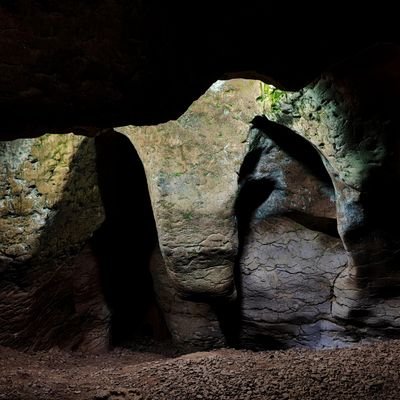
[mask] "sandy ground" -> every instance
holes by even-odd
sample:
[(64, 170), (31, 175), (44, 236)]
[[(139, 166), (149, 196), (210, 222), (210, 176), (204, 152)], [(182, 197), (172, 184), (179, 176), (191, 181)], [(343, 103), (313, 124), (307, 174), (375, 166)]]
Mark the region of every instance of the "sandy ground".
[(167, 399), (180, 400), (218, 399), (241, 400), (273, 399), (277, 400), (296, 399), (339, 399), (400, 399), (399, 377), (400, 373), (400, 341), (389, 341), (370, 345), (365, 345), (350, 349), (313, 351), (309, 350), (299, 350), (256, 352), (242, 350), (224, 349), (188, 354), (174, 357), (152, 353), (119, 350), (99, 355), (69, 353), (58, 350), (36, 353), (23, 353), (0, 347), (0, 399), (54, 400), (59, 399), (124, 400)]

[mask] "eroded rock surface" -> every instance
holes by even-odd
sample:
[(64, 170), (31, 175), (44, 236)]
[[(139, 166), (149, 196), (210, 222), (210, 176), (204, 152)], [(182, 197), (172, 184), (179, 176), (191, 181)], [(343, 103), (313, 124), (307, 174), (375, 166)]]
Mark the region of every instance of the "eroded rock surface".
[(158, 302), (163, 313), (169, 332), (175, 343), (184, 349), (202, 349), (223, 346), (227, 342), (222, 331), (215, 309), (207, 301), (197, 302), (184, 299), (180, 296), (167, 272), (160, 250), (156, 248), (153, 253), (150, 265), (154, 287)]
[(142, 128), (128, 127), (118, 129), (130, 138), (142, 159), (146, 172), (159, 238), (160, 248), (164, 258), (168, 273), (175, 287), (184, 295), (212, 297), (230, 296), (234, 293), (233, 266), (237, 250), (236, 226), (233, 209), (237, 186), (237, 174), (246, 151), (249, 121), (260, 111), (260, 106), (255, 100), (259, 93), (259, 82), (237, 81), (218, 82), (179, 119), (163, 125)]
[(337, 207), (338, 230), (347, 253), (348, 265), (336, 282), (333, 312), (338, 318), (358, 320), (379, 328), (399, 327), (395, 314), (399, 307), (399, 290), (400, 278), (398, 266), (400, 243), (399, 229), (400, 215), (398, 211), (399, 193), (394, 189), (400, 182), (398, 163), (399, 156), (398, 121), (396, 110), (399, 106), (399, 78), (400, 52), (398, 47), (388, 46), (373, 49), (357, 58), (337, 66), (315, 83), (298, 92), (282, 92), (270, 86), (265, 89), (266, 113), (269, 118), (292, 129), (309, 140), (320, 151), (335, 187)]
[[(250, 150), (244, 161), (239, 178), (240, 186), (236, 207), (239, 224), (242, 252), (240, 260), (241, 302), (242, 338), (245, 342), (275, 347), (298, 345), (314, 347), (333, 346), (341, 344), (340, 332), (344, 330), (331, 315), (334, 282), (346, 266), (346, 256), (340, 240), (336, 235), (335, 200), (333, 187), (316, 150), (306, 141), (289, 130), (261, 118), (257, 118), (251, 136)], [(259, 197), (258, 203), (254, 203), (256, 193)]]
[(94, 140), (71, 135), (46, 135), (37, 139), (24, 139), (0, 143), (0, 238), (0, 317), (1, 321), (0, 340), (2, 344), (23, 347), (43, 348), (56, 344), (69, 347), (104, 348), (107, 342), (107, 322), (109, 315), (102, 298), (96, 261), (88, 248), (82, 249), (90, 236), (103, 220), (103, 211), (98, 190), (95, 163)]
[(340, 240), (325, 234), (308, 229), (292, 220), (281, 216), (268, 218), (253, 225), (241, 260), (241, 272), (243, 289), (242, 312), (244, 334), (243, 341), (279, 348), (301, 345), (314, 348), (342, 346), (347, 339), (345, 330), (332, 316), (333, 287), (338, 274), (345, 268), (346, 258)]
[[(205, 347), (226, 344), (226, 330), (239, 328), (241, 342), (270, 347), (301, 345), (315, 347), (338, 346), (359, 337), (380, 333), (382, 329), (398, 328), (399, 275), (397, 262), (400, 245), (398, 199), (392, 188), (400, 179), (396, 132), (397, 121), (389, 118), (396, 104), (393, 87), (398, 75), (396, 51), (386, 49), (386, 56), (392, 63), (383, 80), (383, 89), (373, 93), (387, 96), (378, 107), (363, 91), (370, 74), (357, 75), (361, 65), (343, 68), (339, 66), (299, 92), (285, 92), (268, 85), (245, 81), (219, 81), (179, 119), (159, 126), (117, 128), (126, 136), (112, 154), (117, 165), (128, 137), (137, 150), (136, 164), (144, 163), (161, 253), (155, 248), (150, 264), (153, 281), (144, 267), (143, 273), (154, 289), (169, 331), (176, 342), (190, 346)], [(99, 264), (87, 242), (103, 221), (104, 213), (98, 187), (93, 139), (53, 135), (37, 139), (1, 143), (0, 224), (0, 293), (1, 343), (21, 347), (45, 347), (51, 343), (94, 350), (106, 346), (110, 317), (98, 276)], [(146, 258), (151, 252), (157, 234), (145, 239), (146, 219), (133, 214), (126, 220), (123, 212), (131, 206), (138, 212), (140, 203), (147, 195), (130, 202), (136, 193), (122, 191), (123, 186), (137, 184), (137, 175), (119, 173), (129, 162), (107, 178), (113, 204), (108, 213), (116, 213), (119, 222), (105, 234), (99, 242), (112, 265), (119, 250), (128, 256), (117, 264), (121, 272), (129, 262), (131, 249), (133, 266), (138, 247), (146, 248)], [(116, 134), (111, 129), (97, 139), (98, 144), (103, 140), (103, 170), (109, 173), (107, 153)], [(125, 221), (133, 233), (137, 221), (134, 247), (121, 229)], [(118, 195), (124, 196), (124, 206), (119, 208)], [(120, 272), (119, 281), (128, 281), (127, 276)], [(145, 214), (151, 217), (151, 208), (147, 206)], [(263, 113), (269, 118), (253, 118)], [(251, 120), (255, 128), (248, 134)], [(146, 187), (143, 173), (141, 187)], [(140, 289), (140, 278), (134, 286)], [(241, 310), (231, 310), (237, 304)], [(116, 245), (110, 246), (111, 237)]]

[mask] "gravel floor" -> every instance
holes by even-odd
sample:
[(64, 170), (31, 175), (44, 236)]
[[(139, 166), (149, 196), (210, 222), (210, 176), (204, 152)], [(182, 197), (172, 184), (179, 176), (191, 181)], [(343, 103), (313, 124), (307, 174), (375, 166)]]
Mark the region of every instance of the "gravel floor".
[(124, 400), (167, 399), (180, 400), (217, 399), (241, 400), (274, 399), (278, 400), (291, 399), (355, 400), (362, 399), (400, 399), (399, 381), (400, 367), (400, 341), (389, 341), (350, 349), (316, 351), (300, 350), (257, 352), (241, 350), (224, 349), (189, 354), (173, 358), (158, 354), (120, 350), (100, 355), (89, 355), (63, 352), (58, 350), (42, 353), (22, 353), (0, 347), (0, 399), (27, 399), (54, 400), (59, 399)]

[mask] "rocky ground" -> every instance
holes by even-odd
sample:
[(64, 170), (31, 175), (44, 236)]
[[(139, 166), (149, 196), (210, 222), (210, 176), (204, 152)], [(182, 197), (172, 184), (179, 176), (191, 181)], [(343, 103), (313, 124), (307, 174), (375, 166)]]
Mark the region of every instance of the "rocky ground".
[(224, 349), (173, 356), (172, 352), (161, 354), (138, 351), (119, 350), (99, 355), (69, 353), (58, 350), (35, 353), (23, 353), (0, 347), (0, 399), (15, 400), (45, 400), (70, 399), (111, 400), (182, 399), (186, 400), (211, 399), (253, 399), (303, 399), (353, 399), (399, 399), (398, 385), (400, 370), (400, 341), (390, 341), (348, 349), (315, 351), (300, 350), (255, 352), (243, 350)]

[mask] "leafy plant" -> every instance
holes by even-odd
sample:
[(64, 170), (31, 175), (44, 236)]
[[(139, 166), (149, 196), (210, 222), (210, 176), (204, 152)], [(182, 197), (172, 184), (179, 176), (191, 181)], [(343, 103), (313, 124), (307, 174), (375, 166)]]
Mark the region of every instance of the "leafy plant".
[(265, 84), (264, 82), (260, 82), (260, 95), (255, 100), (263, 104), (263, 111), (265, 112), (266, 103), (270, 103), (271, 111), (278, 111), (279, 109), (279, 103), (281, 99), (284, 94), (284, 92), (269, 84)]
[(194, 216), (192, 211), (186, 211), (184, 212), (183, 213), (183, 218), (186, 220), (192, 220)]

